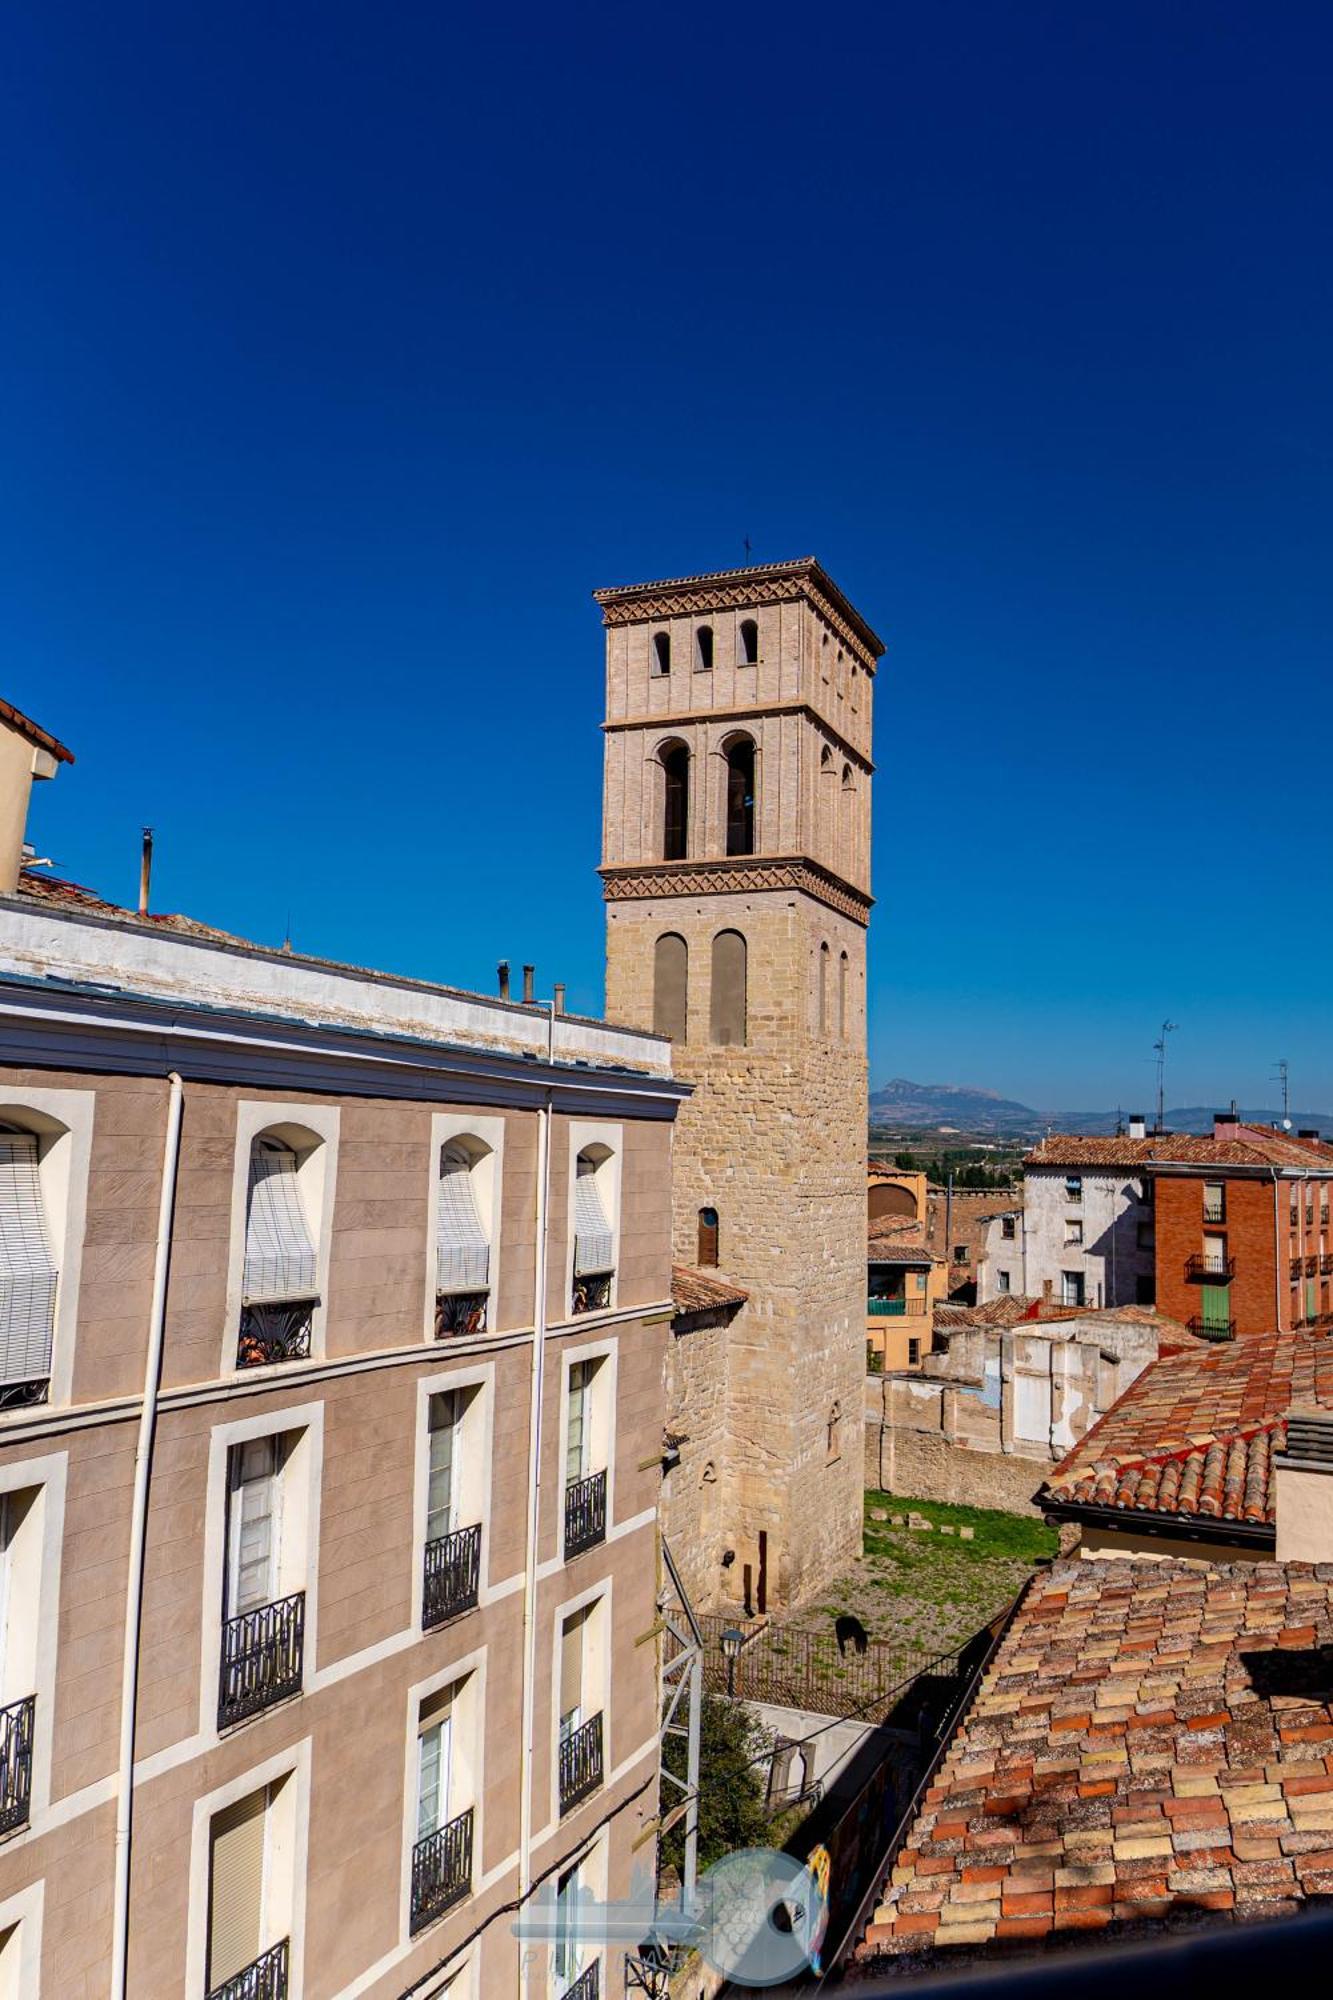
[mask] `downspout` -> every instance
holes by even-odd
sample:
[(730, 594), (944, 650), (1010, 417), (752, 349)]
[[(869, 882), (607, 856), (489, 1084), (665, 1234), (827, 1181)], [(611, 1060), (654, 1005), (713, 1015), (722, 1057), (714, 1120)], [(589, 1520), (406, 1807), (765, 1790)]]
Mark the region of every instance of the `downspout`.
[(126, 2000), (127, 1970), (135, 1728), (139, 1671), (140, 1637), (150, 1479), (164, 1339), (167, 1281), (183, 1109), (183, 1084), (179, 1073), (169, 1072), (170, 1087), (157, 1230), (147, 1358), (135, 1466), (123, 1660), (116, 1807), (111, 2000)]
[[(524, 1639), (520, 1760), (520, 1835), (518, 1895), (520, 1907), (531, 1891), (532, 1785), (536, 1762), (534, 1741), (537, 1638), (537, 1573), (541, 1488), (541, 1455), (547, 1299), (547, 1222), (550, 1174), (551, 1091), (548, 1086), (538, 1114), (539, 1128), (534, 1275), (535, 1296), (530, 1389), (530, 1421), (523, 1613)], [(552, 1009), (548, 1030), (548, 1048), (553, 1042), (554, 1014)]]
[(1270, 1169), (1273, 1185), (1274, 1248), (1275, 1330), (1282, 1331), (1282, 1264), (1279, 1211), (1280, 1207), (1278, 1192), (1280, 1181), (1280, 1170), (1274, 1166)]

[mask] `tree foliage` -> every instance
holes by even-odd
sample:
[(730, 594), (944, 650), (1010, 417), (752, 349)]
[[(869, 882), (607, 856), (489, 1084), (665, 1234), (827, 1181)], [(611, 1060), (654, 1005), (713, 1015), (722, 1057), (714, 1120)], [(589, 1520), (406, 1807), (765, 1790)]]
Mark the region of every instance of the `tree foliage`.
[[(766, 1844), (768, 1822), (764, 1807), (766, 1780), (765, 1752), (771, 1747), (768, 1734), (740, 1702), (706, 1694), (702, 1698), (700, 1738), (700, 1794), (698, 1864), (700, 1872), (729, 1852)], [(671, 1828), (662, 1843), (662, 1862), (680, 1871), (684, 1863), (684, 1820)], [(685, 1737), (673, 1735), (665, 1740), (663, 1756), (664, 1767), (684, 1780), (686, 1768)], [(662, 1790), (663, 1811), (670, 1810), (680, 1795), (668, 1784)]]

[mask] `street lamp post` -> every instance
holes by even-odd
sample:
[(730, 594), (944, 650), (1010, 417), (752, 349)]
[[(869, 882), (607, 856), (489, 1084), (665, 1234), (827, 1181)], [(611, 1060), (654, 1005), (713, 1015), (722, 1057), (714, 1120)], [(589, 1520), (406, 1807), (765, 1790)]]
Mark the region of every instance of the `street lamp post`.
[(734, 1627), (723, 1630), (720, 1639), (721, 1648), (727, 1663), (727, 1690), (729, 1699), (735, 1697), (735, 1666), (744, 1642), (744, 1633)]

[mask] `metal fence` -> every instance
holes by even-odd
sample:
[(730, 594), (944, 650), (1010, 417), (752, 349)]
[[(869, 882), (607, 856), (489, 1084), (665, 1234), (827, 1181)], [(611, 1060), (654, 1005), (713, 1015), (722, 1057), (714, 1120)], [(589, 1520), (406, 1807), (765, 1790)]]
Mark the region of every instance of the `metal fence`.
[[(903, 1639), (877, 1640), (846, 1632), (840, 1648), (836, 1627), (815, 1629), (701, 1613), (698, 1620), (704, 1642), (704, 1686), (710, 1692), (832, 1716), (859, 1717), (880, 1723), (904, 1702), (911, 1702), (916, 1683), (949, 1678), (957, 1671), (957, 1654), (936, 1655)], [(739, 1631), (743, 1641), (734, 1662), (729, 1662), (721, 1644), (723, 1632)], [(920, 1686), (914, 1698), (923, 1700), (929, 1688)]]

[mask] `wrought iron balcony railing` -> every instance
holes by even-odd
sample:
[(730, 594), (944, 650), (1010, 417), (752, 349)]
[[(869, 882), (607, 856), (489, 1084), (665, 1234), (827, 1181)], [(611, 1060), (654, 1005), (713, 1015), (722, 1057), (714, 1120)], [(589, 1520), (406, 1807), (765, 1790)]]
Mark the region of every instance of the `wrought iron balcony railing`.
[(1311, 1277), (1318, 1274), (1319, 1266), (1319, 1255), (1307, 1255), (1304, 1264), (1305, 1275)]
[(568, 1559), (603, 1542), (606, 1534), (606, 1498), (607, 1476), (604, 1470), (566, 1486), (564, 1508), (564, 1555)]
[(1189, 1319), (1188, 1324), (1189, 1330), (1198, 1337), (1219, 1342), (1232, 1340), (1235, 1336), (1235, 1323), (1233, 1319), (1206, 1319), (1200, 1316), (1194, 1316)]
[(231, 1726), (302, 1690), (305, 1594), (304, 1590), (223, 1622), (219, 1702), (219, 1729)]
[(563, 1993), (562, 2000), (599, 2000), (600, 1992), (600, 1958), (592, 1962)]
[(472, 1892), (473, 1808), (469, 1808), (436, 1832), (417, 1841), (412, 1852), (410, 1930), (415, 1933), (431, 1923)]
[(1290, 1278), (1293, 1283), (1299, 1280), (1302, 1274), (1303, 1266), (1303, 1261), (1300, 1257), (1296, 1257), (1291, 1260), (1290, 1269)]
[(1328, 1275), (1333, 1274), (1333, 1254), (1325, 1253), (1320, 1256), (1320, 1269), (1322, 1275)]
[(429, 1541), (425, 1545), (422, 1626), (431, 1629), (476, 1606), (478, 1601), (481, 1526), (477, 1524)]
[(574, 1315), (610, 1309), (613, 1272), (575, 1274), (572, 1287), (572, 1311)]
[(243, 1303), (238, 1337), (237, 1368), (254, 1367), (310, 1358), (313, 1314), (320, 1301), (317, 1297), (295, 1300)]
[(475, 1336), (487, 1332), (489, 1292), (485, 1290), (464, 1292), (437, 1292), (434, 1332), (437, 1339)]
[(285, 1939), (265, 1952), (248, 1966), (209, 1992), (206, 2000), (287, 2000), (289, 1988), (289, 1971), (290, 1949), (289, 1940)]
[(598, 1789), (603, 1782), (603, 1718), (600, 1712), (560, 1741), (558, 1775), (559, 1809), (562, 1816)]
[(1203, 1220), (1206, 1225), (1220, 1225), (1225, 1223), (1226, 1217), (1225, 1199), (1211, 1202), (1205, 1199), (1203, 1210)]
[(1235, 1269), (1235, 1258), (1220, 1257), (1212, 1253), (1190, 1255), (1185, 1263), (1185, 1277), (1187, 1281), (1211, 1284), (1225, 1284), (1233, 1280)]
[(25, 1824), (29, 1817), (32, 1780), (33, 1746), (36, 1695), (22, 1698), (0, 1710), (0, 1833), (7, 1833)]
[(0, 1381), (0, 1411), (43, 1404), (48, 1400), (49, 1388), (49, 1377), (45, 1374), (35, 1377)]

